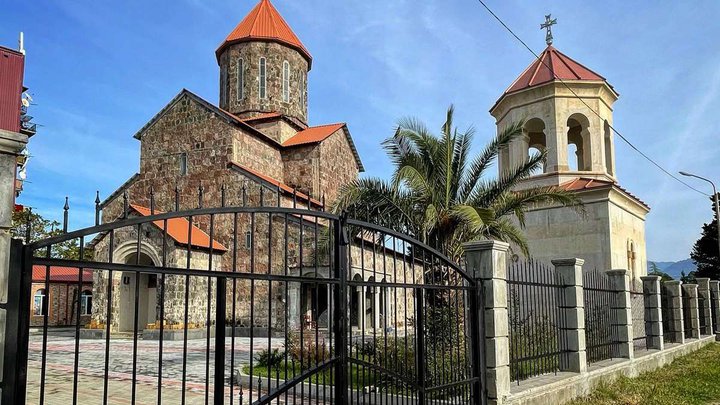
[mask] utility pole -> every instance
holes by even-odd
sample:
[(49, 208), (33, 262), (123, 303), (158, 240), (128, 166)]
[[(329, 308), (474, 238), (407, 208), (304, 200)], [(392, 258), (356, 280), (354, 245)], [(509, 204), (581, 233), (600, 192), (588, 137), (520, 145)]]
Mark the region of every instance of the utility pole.
[(713, 197), (715, 209), (716, 221), (717, 228), (718, 234), (718, 252), (720, 257), (720, 201), (720, 196), (718, 196), (717, 190), (715, 184), (710, 180), (706, 178), (700, 176), (685, 172), (680, 172), (682, 176), (694, 177), (707, 182), (711, 184), (713, 191)]

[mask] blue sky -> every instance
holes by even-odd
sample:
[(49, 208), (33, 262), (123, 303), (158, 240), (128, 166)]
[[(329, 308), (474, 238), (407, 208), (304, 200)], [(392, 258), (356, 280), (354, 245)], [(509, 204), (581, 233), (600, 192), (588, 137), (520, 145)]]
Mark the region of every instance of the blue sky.
[[(218, 96), (218, 69), (213, 50), (254, 5), (256, 0), (94, 1), (41, 1), (5, 2), (0, 20), (0, 44), (15, 47), (18, 31), (25, 31), (27, 53), (26, 80), (36, 103), (31, 112), (41, 126), (30, 144), (31, 159), (26, 188), (19, 201), (52, 218), (61, 218), (64, 195), (71, 198), (71, 229), (91, 224), (95, 189), (105, 197), (138, 169), (138, 142), (131, 136), (184, 87), (216, 103)], [(381, 1), (273, 0), (275, 4), (315, 58), (309, 78), (310, 120), (312, 124), (347, 121), (369, 175), (388, 176), (389, 164), (379, 145), (400, 117), (411, 115), (438, 129), (448, 104), (455, 103), (457, 120), (461, 127), (473, 125), (478, 132), (475, 144), (478, 149), (495, 133), (494, 121), (487, 111), (497, 98), (534, 58), (473, 0)], [(720, 47), (717, 42), (719, 1), (668, 2), (625, 2), (487, 0), (489, 5), (538, 53), (544, 46), (544, 34), (538, 27), (548, 12), (558, 19), (554, 46), (607, 78), (622, 95), (615, 105), (614, 125), (637, 145), (671, 171), (686, 170), (720, 179), (720, 141), (714, 113), (720, 110)], [(711, 220), (710, 201), (665, 176), (617, 139), (616, 144), (619, 182), (654, 208), (647, 219), (648, 257), (652, 260), (679, 260), (687, 257), (703, 222)], [(705, 190), (709, 185), (692, 183)]]

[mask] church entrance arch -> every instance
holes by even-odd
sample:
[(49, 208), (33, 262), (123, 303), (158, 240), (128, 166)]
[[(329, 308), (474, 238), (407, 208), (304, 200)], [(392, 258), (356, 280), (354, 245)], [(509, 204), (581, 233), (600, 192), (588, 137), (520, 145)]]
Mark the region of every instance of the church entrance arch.
[[(137, 273), (129, 271), (123, 271), (121, 275), (119, 293), (118, 332), (133, 332), (135, 329), (135, 313), (136, 293), (137, 295), (137, 312), (138, 316), (137, 320), (138, 330), (141, 331), (150, 323), (155, 323), (157, 319), (157, 289), (158, 277), (154, 274)], [(131, 253), (122, 261), (126, 264), (146, 266), (152, 267), (156, 265), (149, 255), (141, 252), (139, 253)]]

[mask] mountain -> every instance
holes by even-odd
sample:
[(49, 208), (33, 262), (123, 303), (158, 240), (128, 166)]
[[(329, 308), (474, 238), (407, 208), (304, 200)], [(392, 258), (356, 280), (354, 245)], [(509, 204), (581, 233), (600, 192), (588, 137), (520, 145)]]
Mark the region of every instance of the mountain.
[(651, 263), (655, 263), (659, 267), (661, 271), (665, 272), (676, 280), (680, 278), (682, 271), (687, 275), (690, 272), (696, 270), (696, 264), (690, 259), (686, 259), (681, 261), (673, 262), (656, 262), (648, 261), (648, 272), (652, 271), (651, 270)]

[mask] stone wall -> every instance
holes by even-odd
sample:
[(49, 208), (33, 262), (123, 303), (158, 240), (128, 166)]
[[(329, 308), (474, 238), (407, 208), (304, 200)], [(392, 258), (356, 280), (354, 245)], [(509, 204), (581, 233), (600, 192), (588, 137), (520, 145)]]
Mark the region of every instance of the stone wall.
[[(305, 123), (308, 123), (307, 112), (307, 75), (309, 70), (308, 61), (298, 52), (288, 47), (272, 42), (242, 42), (227, 47), (221, 55), (219, 60), (220, 70), (220, 86), (227, 86), (227, 100), (221, 100), (219, 107), (243, 117), (252, 117), (261, 112), (277, 112), (294, 117)], [(289, 62), (290, 70), (290, 102), (283, 101), (282, 87), (283, 61)], [(259, 61), (261, 57), (266, 58), (266, 99), (259, 99)], [(239, 98), (237, 88), (237, 64), (241, 58), (244, 63), (244, 97)], [(223, 83), (224, 70), (226, 71), (227, 83)]]
[(345, 132), (345, 128), (341, 128), (320, 144), (320, 190), (324, 193), (326, 201), (330, 203), (334, 202), (343, 186), (357, 179), (359, 172), (357, 165)]

